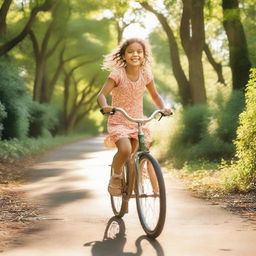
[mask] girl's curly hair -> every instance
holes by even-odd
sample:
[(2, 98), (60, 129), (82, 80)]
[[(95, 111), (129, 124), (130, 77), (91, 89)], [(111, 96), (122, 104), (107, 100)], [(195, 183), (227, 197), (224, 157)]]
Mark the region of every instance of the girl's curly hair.
[(102, 65), (102, 69), (110, 71), (114, 68), (121, 67), (125, 67), (126, 63), (123, 57), (128, 46), (133, 43), (140, 43), (143, 49), (145, 59), (145, 63), (143, 63), (143, 65), (149, 67), (151, 63), (151, 51), (149, 46), (147, 42), (139, 38), (130, 38), (120, 43), (118, 47), (113, 50), (110, 54), (104, 56), (103, 64)]

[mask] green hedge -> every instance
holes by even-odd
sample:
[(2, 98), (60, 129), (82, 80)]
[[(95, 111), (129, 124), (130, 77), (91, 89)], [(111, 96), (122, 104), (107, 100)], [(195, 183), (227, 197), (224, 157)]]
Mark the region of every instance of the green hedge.
[(235, 141), (236, 150), (236, 154), (237, 160), (233, 162), (228, 171), (225, 180), (226, 189), (230, 190), (247, 191), (256, 189), (256, 99), (256, 68), (251, 70), (250, 79), (247, 85), (245, 99), (246, 97), (246, 109), (240, 114), (239, 121), (239, 126), (237, 132), (237, 137)]
[(2, 122), (3, 129), (2, 134), (2, 139), (23, 138), (27, 136), (29, 126), (29, 122), (28, 117), (29, 117), (28, 108), (27, 103), (28, 105), (29, 98), (27, 94), (27, 90), (24, 82), (20, 74), (20, 70), (8, 60), (1, 59), (0, 66), (0, 102), (4, 105), (7, 116)]
[(31, 102), (29, 105), (29, 137), (38, 137), (48, 135), (53, 131), (58, 123), (57, 111), (53, 106), (46, 104), (40, 104), (36, 102)]
[(236, 132), (238, 125), (238, 121), (240, 113), (244, 110), (245, 101), (244, 97), (244, 93), (240, 90), (234, 90), (230, 95), (227, 100), (220, 100), (224, 96), (218, 95), (217, 96), (215, 100), (216, 104), (218, 105), (217, 108), (213, 114), (215, 119), (217, 123), (216, 136), (221, 140), (229, 143), (233, 143), (233, 141), (236, 137)]
[(2, 136), (3, 127), (3, 123), (2, 123), (4, 118), (8, 117), (7, 116), (7, 113), (6, 113), (4, 105), (0, 102), (0, 140)]
[(169, 137), (167, 154), (165, 158), (169, 159), (173, 164), (175, 168), (182, 168), (186, 162), (192, 162), (202, 160), (218, 161), (222, 158), (229, 158), (234, 154), (235, 148), (232, 142), (227, 141), (218, 136), (217, 129), (216, 127), (212, 132), (210, 127), (213, 122), (217, 123), (215, 115), (206, 105), (197, 105), (188, 107), (175, 114), (175, 125), (170, 129), (171, 134)]
[(49, 149), (53, 148), (57, 146), (62, 145), (66, 143), (75, 142), (75, 141), (84, 139), (89, 137), (92, 135), (86, 134), (73, 134), (75, 135), (65, 136), (48, 137), (32, 138), (18, 139), (4, 140), (0, 141), (0, 161), (11, 159), (18, 158), (30, 155), (34, 155), (42, 153)]

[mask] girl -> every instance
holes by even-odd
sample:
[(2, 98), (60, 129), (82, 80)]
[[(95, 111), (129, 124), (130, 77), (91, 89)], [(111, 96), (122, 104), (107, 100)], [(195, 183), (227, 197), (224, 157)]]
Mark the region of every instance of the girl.
[[(162, 99), (156, 90), (150, 68), (150, 58), (151, 54), (148, 46), (143, 40), (136, 38), (131, 38), (120, 44), (119, 47), (110, 54), (105, 57), (103, 64), (103, 69), (112, 70), (107, 80), (98, 95), (97, 100), (99, 105), (105, 113), (110, 112), (115, 107), (122, 107), (132, 118), (143, 118), (143, 96), (145, 88), (148, 90), (156, 106), (167, 114), (173, 113), (170, 109), (166, 108)], [(109, 193), (113, 196), (121, 195), (122, 191), (122, 169), (126, 161), (131, 157), (132, 153), (136, 151), (137, 145), (137, 124), (130, 121), (123, 117), (121, 113), (117, 112), (115, 115), (109, 116), (108, 123), (108, 135), (105, 141), (106, 146), (116, 146), (118, 150), (114, 157), (112, 162), (113, 174), (109, 182), (108, 189)], [(148, 146), (150, 142), (150, 136), (149, 131), (144, 127), (145, 139)], [(106, 98), (112, 92), (112, 106), (108, 105)]]

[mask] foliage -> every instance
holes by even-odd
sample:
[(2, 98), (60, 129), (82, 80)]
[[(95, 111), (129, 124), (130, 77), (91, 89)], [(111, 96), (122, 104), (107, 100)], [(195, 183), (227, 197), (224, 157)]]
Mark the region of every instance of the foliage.
[(16, 139), (0, 141), (0, 160), (6, 160), (14, 158), (17, 158), (29, 155), (34, 155), (45, 152), (46, 150), (63, 144), (72, 142), (78, 140), (87, 138), (90, 136), (87, 134), (73, 134), (75, 135), (65, 136), (48, 137), (34, 138)]
[(51, 134), (49, 133), (54, 130), (58, 122), (57, 114), (57, 110), (54, 109), (53, 106), (46, 104), (40, 104), (37, 102), (32, 102), (29, 106), (29, 134), (28, 132), (29, 137), (38, 137), (47, 135)]
[(168, 153), (172, 160), (174, 165), (179, 168), (184, 164), (186, 160), (191, 160), (197, 155), (196, 149), (196, 145), (198, 145), (206, 135), (207, 131), (207, 127), (209, 123), (209, 113), (208, 108), (204, 105), (199, 105), (197, 106), (192, 106), (180, 112), (178, 118), (177, 122), (174, 128), (168, 149)]
[(213, 114), (216, 118), (217, 126), (216, 132), (216, 136), (220, 139), (229, 143), (232, 143), (236, 136), (236, 132), (238, 125), (238, 120), (239, 114), (243, 111), (244, 107), (244, 95), (242, 91), (238, 90), (233, 90), (226, 101), (223, 97), (223, 95), (221, 92), (217, 93), (215, 100), (217, 106), (213, 113)]
[(2, 120), (7, 117), (7, 113), (6, 113), (4, 105), (0, 102), (0, 139), (1, 139), (3, 128)]
[(28, 118), (29, 115), (28, 110), (28, 100), (29, 100), (24, 82), (20, 74), (20, 70), (8, 60), (2, 60), (0, 63), (0, 100), (4, 106), (7, 113), (7, 117), (3, 121), (3, 139), (18, 138), (23, 138), (27, 135), (29, 123)]
[(226, 189), (231, 190), (247, 191), (251, 190), (256, 189), (256, 104), (255, 100), (256, 96), (256, 69), (254, 68), (251, 72), (250, 79), (247, 85), (245, 99), (246, 97), (246, 109), (240, 114), (239, 121), (239, 126), (237, 132), (237, 137), (235, 141), (236, 149), (236, 154), (237, 160), (232, 163), (227, 169), (227, 172), (225, 180)]
[(241, 16), (245, 30), (247, 40), (248, 44), (248, 48), (250, 56), (250, 59), (252, 63), (252, 67), (253, 65), (255, 68), (256, 62), (256, 47), (255, 40), (256, 34), (255, 27), (256, 17), (255, 12), (256, 14), (256, 8), (255, 1), (253, 0), (240, 0), (241, 8)]
[(234, 155), (234, 145), (230, 142), (216, 135), (216, 131), (218, 127), (212, 127), (212, 123), (217, 123), (214, 114), (210, 108), (205, 105), (200, 105), (196, 106), (190, 106), (184, 109), (176, 110), (175, 115), (172, 122), (154, 132), (154, 138), (156, 142), (154, 146), (160, 160), (167, 160), (172, 163), (175, 168), (182, 168), (186, 163), (196, 161), (218, 161), (222, 158), (228, 158)]
[(99, 134), (99, 130), (100, 128), (98, 124), (97, 125), (97, 120), (90, 118), (87, 116), (84, 120), (80, 122), (80, 123), (76, 128), (74, 131), (75, 132), (82, 133), (86, 132), (86, 133), (94, 136), (98, 134)]

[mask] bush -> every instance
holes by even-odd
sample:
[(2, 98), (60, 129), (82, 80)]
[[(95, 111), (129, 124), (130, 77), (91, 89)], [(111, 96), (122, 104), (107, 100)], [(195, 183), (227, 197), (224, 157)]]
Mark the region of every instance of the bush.
[(55, 128), (58, 123), (57, 111), (55, 110), (53, 106), (45, 104), (40, 104), (37, 102), (31, 102), (29, 105), (29, 137), (37, 137), (49, 135)]
[(239, 114), (243, 111), (244, 107), (244, 93), (240, 90), (233, 90), (227, 100), (223, 100), (223, 96), (219, 93), (218, 93), (216, 98), (217, 108), (213, 113), (216, 119), (217, 124), (216, 135), (220, 140), (230, 143), (234, 142), (233, 141), (236, 137), (236, 131), (238, 126), (238, 122)]
[[(206, 105), (198, 105), (196, 106), (190, 106), (185, 109), (175, 113), (176, 117), (175, 124), (171, 129), (171, 135), (169, 139), (170, 140), (167, 151), (168, 158), (171, 160), (176, 168), (182, 168), (185, 162), (191, 160), (196, 157), (203, 157), (204, 155), (204, 150), (198, 151), (198, 145), (206, 136), (208, 132), (208, 128), (210, 120), (210, 113)], [(199, 154), (203, 153), (202, 155)]]
[(2, 124), (3, 126), (2, 139), (19, 138), (23, 138), (27, 136), (28, 128), (29, 124), (28, 117), (28, 103), (29, 99), (28, 97), (26, 88), (23, 79), (20, 77), (18, 68), (13, 65), (9, 62), (3, 59), (0, 63), (0, 100), (4, 106), (7, 114), (7, 117), (4, 119)]
[(7, 117), (7, 113), (6, 113), (4, 105), (2, 105), (1, 101), (0, 104), (0, 140), (2, 136), (3, 127), (2, 120)]
[(73, 132), (78, 133), (86, 133), (94, 136), (99, 134), (99, 128), (100, 128), (98, 124), (97, 125), (97, 120), (93, 119), (89, 117), (85, 117), (75, 128)]
[(40, 154), (51, 148), (68, 143), (87, 138), (90, 136), (87, 134), (75, 134), (71, 136), (66, 136), (46, 137), (34, 138), (16, 139), (6, 140), (0, 141), (0, 161), (4, 161), (7, 160), (12, 161), (12, 159), (17, 158), (24, 157), (24, 156)]
[(256, 67), (251, 72), (250, 79), (247, 85), (245, 97), (246, 101), (246, 109), (240, 114), (239, 119), (239, 126), (237, 132), (237, 137), (235, 141), (236, 150), (236, 154), (237, 160), (233, 162), (229, 168), (225, 179), (225, 183), (228, 190), (232, 190), (247, 191), (251, 190), (256, 189), (256, 100)]
[[(216, 116), (218, 116), (215, 111), (211, 110), (205, 105), (198, 105), (194, 106), (190, 106), (175, 112), (174, 119), (167, 129), (167, 125), (161, 129), (157, 128), (157, 132), (154, 132), (154, 138), (156, 142), (153, 147), (153, 151), (156, 153), (159, 160), (170, 160), (175, 168), (182, 168), (186, 162), (203, 161), (219, 161), (223, 158), (230, 158), (234, 155), (235, 147), (232, 142), (222, 136), (218, 136), (220, 132), (218, 125), (222, 122), (218, 122)], [(227, 113), (230, 123), (232, 119), (235, 122), (236, 111), (238, 107), (232, 112), (232, 108), (229, 109), (230, 113)], [(233, 131), (233, 130), (236, 125), (235, 123), (226, 126)], [(226, 113), (224, 110), (219, 112), (221, 112), (223, 117)], [(226, 106), (225, 101), (222, 106)], [(222, 123), (224, 125), (224, 119)]]

